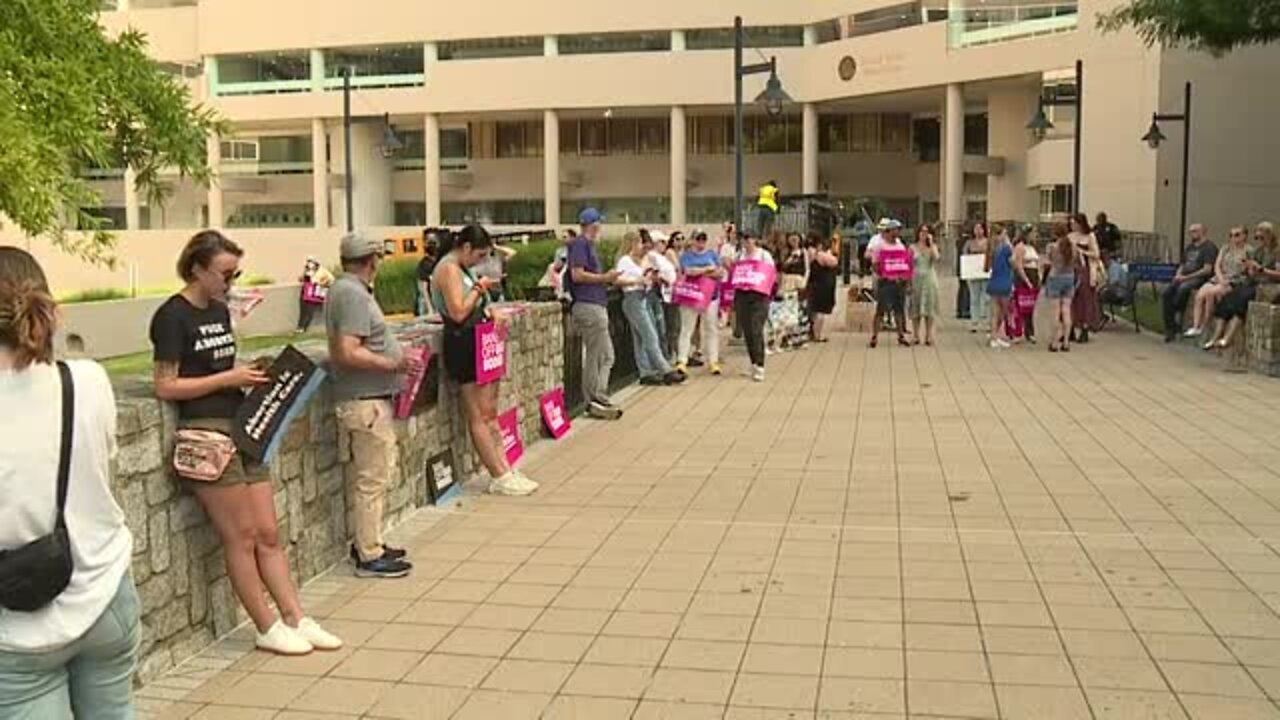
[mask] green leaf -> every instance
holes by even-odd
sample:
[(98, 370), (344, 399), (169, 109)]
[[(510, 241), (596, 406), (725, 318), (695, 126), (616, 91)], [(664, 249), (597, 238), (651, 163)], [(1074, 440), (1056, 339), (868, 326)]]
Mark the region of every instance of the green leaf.
[(1132, 27), (1148, 45), (1160, 44), (1165, 47), (1184, 46), (1219, 56), (1240, 47), (1272, 43), (1280, 38), (1280, 0), (1132, 0), (1127, 4), (1099, 16), (1099, 25), (1108, 33)]

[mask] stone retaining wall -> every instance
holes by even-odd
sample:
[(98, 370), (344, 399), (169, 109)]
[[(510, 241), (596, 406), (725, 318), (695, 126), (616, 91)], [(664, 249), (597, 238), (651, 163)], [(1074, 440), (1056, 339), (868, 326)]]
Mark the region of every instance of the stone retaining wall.
[[(149, 382), (133, 381), (117, 385), (119, 454), (113, 472), (113, 490), (136, 540), (132, 568), (141, 599), (144, 628), (138, 682), (148, 682), (235, 628), (246, 619), (231, 590), (218, 537), (195, 498), (182, 488), (168, 467), (176, 416), (174, 408), (152, 398)], [(350, 503), (344, 478), (350, 456), (345, 435), (338, 430), (330, 388), (326, 385), (288, 431), (287, 438), (271, 467), (281, 539), (287, 544), (291, 571), (300, 584), (345, 558), (352, 531), (348, 521)], [(400, 466), (389, 490), (386, 519), (389, 526), (428, 501), (423, 470), (426, 458), (449, 447), (453, 449), (456, 466), (464, 479), (479, 467), (457, 401), (457, 387), (442, 381), (436, 402), (407, 420), (397, 422)], [(564, 382), (562, 313), (559, 304), (538, 304), (512, 322), (508, 348), (509, 371), (501, 390), (500, 412), (517, 405), (522, 439), (527, 446), (543, 436), (537, 397)]]
[(1280, 306), (1262, 302), (1252, 302), (1247, 313), (1247, 353), (1249, 370), (1273, 377), (1280, 376)]

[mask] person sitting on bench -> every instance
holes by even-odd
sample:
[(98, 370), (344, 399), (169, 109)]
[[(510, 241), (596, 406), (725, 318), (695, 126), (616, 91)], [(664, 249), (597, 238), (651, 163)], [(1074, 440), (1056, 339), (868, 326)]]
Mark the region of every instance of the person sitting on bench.
[(1189, 301), (1200, 287), (1213, 275), (1218, 250), (1215, 244), (1209, 240), (1206, 226), (1198, 223), (1190, 226), (1189, 231), (1191, 242), (1184, 250), (1181, 264), (1172, 282), (1164, 289), (1161, 300), (1165, 338), (1166, 342), (1173, 342), (1180, 332), (1183, 314)]

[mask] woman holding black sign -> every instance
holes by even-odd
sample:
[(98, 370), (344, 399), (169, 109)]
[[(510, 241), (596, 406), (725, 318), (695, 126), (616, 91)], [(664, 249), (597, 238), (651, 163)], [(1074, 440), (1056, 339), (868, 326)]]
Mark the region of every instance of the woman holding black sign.
[(507, 462), (497, 422), (498, 381), (478, 385), (476, 362), (476, 327), (490, 320), (503, 324), (506, 318), (488, 308), (491, 291), (499, 282), (489, 277), (475, 277), (472, 269), (485, 262), (494, 250), (492, 239), (484, 228), (478, 225), (469, 225), (444, 240), (441, 249), (443, 254), (432, 275), (433, 304), (441, 313), (444, 324), (443, 343), (444, 366), (447, 376), (459, 385), (460, 396), (474, 446), (491, 477), (488, 491), (493, 494), (520, 496), (534, 492), (539, 485)]
[[(194, 234), (179, 257), (177, 269), (186, 286), (160, 306), (152, 319), (150, 335), (154, 350), (154, 383), (157, 398), (178, 404), (180, 434), (175, 453), (176, 466), (196, 458), (212, 458), (206, 462), (192, 462), (182, 472), (187, 485), (203, 505), (221, 539), (231, 586), (257, 628), (256, 646), (281, 655), (303, 655), (315, 650), (337, 650), (343, 643), (304, 614), (279, 538), (269, 468), (253, 463), (232, 448), (229, 438), (234, 418), (244, 398), (244, 389), (269, 382), (262, 365), (236, 365), (236, 344), (225, 299), (240, 272), (241, 248), (214, 229)], [(264, 597), (264, 587), (275, 601), (282, 617), (278, 619)]]

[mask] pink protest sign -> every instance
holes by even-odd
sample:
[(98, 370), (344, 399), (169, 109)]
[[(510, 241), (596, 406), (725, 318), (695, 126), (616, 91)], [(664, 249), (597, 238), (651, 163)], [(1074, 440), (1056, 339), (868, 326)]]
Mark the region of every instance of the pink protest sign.
[(911, 253), (907, 248), (899, 245), (887, 246), (881, 246), (876, 255), (877, 274), (882, 278), (889, 280), (906, 280), (911, 278), (912, 270)]
[(700, 312), (706, 309), (709, 305), (716, 288), (717, 281), (711, 277), (701, 276), (680, 278), (672, 288), (672, 299), (675, 304), (692, 308)]
[(497, 421), (502, 439), (506, 458), (509, 464), (513, 465), (522, 457), (523, 449), (519, 433), (517, 411), (515, 407), (497, 417)]
[(318, 283), (309, 281), (304, 284), (302, 297), (304, 302), (311, 304), (323, 304), (327, 298), (328, 288)]
[(418, 369), (406, 375), (400, 390), (395, 397), (395, 409), (394, 416), (399, 419), (407, 418), (411, 413), (413, 405), (421, 389), (431, 355), (430, 347), (420, 345), (407, 348), (403, 351), (405, 356), (416, 358), (420, 363)]
[(476, 383), (482, 385), (497, 381), (506, 375), (506, 348), (507, 330), (505, 325), (499, 325), (493, 322), (487, 322), (475, 326), (475, 349)]
[(736, 290), (749, 291), (772, 296), (776, 275), (776, 269), (772, 264), (757, 260), (741, 260), (734, 265), (731, 276), (731, 285)]
[(540, 404), (542, 417), (547, 428), (554, 439), (560, 439), (570, 430), (571, 424), (564, 402), (564, 388), (557, 388), (540, 396)]

